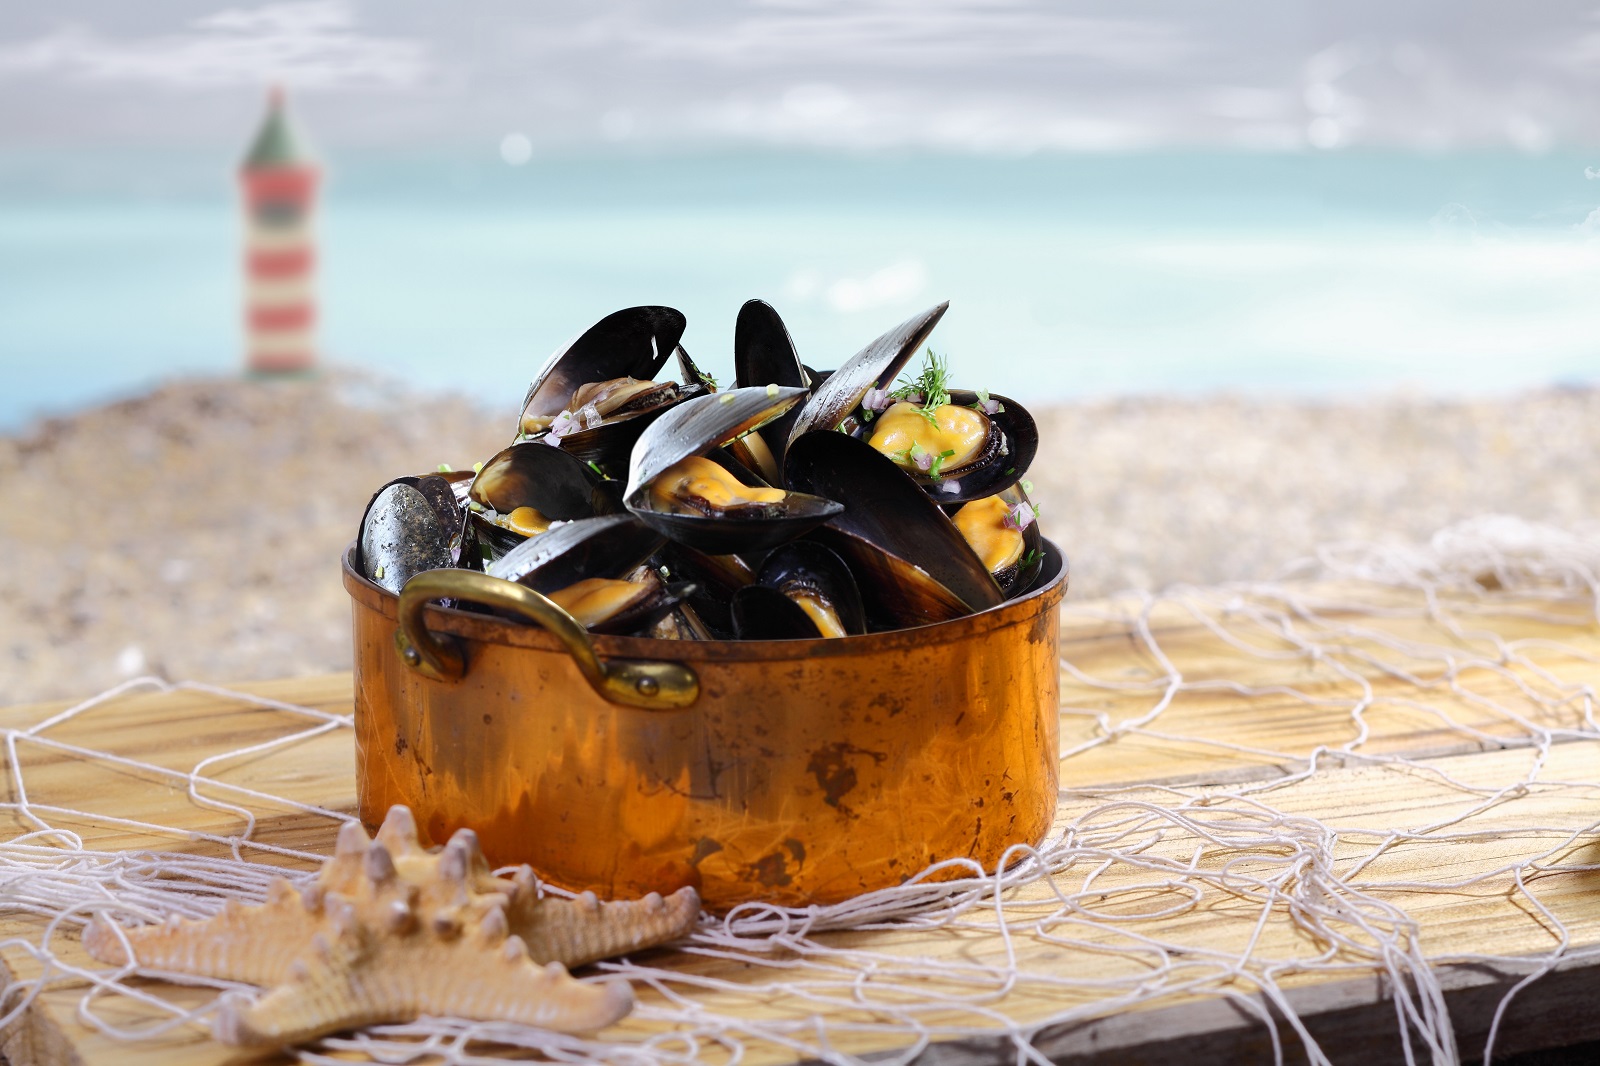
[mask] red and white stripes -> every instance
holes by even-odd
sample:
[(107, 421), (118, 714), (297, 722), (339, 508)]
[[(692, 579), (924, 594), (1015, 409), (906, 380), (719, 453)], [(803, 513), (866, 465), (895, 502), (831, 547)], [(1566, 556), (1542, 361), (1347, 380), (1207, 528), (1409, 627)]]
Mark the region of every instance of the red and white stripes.
[(319, 173), (314, 166), (299, 162), (286, 165), (246, 166), (241, 172), (245, 203), (246, 240), (245, 244), (247, 365), (252, 373), (280, 373), (310, 370), (316, 360), (315, 245), (312, 218)]

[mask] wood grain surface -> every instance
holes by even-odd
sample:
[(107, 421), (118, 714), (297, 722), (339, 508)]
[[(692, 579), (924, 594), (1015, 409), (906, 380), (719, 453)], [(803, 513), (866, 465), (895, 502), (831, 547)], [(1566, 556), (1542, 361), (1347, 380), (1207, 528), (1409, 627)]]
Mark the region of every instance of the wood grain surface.
[[(1228, 787), (1316, 768), (1270, 790), (1272, 807), (1379, 834), (1389, 827), (1457, 818), (1479, 801), (1461, 785), (1490, 787), (1522, 776), (1539, 753), (1520, 741), (1529, 721), (1546, 728), (1581, 729), (1583, 701), (1562, 694), (1600, 688), (1600, 631), (1535, 618), (1514, 606), (1477, 613), (1471, 631), (1452, 633), (1410, 617), (1381, 624), (1397, 644), (1414, 639), (1458, 647), (1465, 659), (1515, 639), (1541, 670), (1479, 671), (1465, 688), (1448, 658), (1409, 661), (1412, 680), (1389, 676), (1376, 666), (1349, 676), (1261, 630), (1250, 639), (1275, 658), (1246, 654), (1180, 604), (1163, 606), (1149, 621), (1168, 662), (1159, 661), (1124, 616), (1129, 603), (1073, 604), (1064, 616), (1062, 657), (1086, 675), (1128, 685), (1115, 691), (1063, 678), (1061, 827), (1076, 821), (1111, 795), (1159, 799), (1161, 784)], [(307, 729), (306, 718), (209, 693), (186, 691), (114, 700), (16, 745), (30, 802), (96, 850), (154, 849), (223, 856), (244, 819), (191, 801), (184, 775), (198, 760)], [(1600, 821), (1600, 790), (1566, 789), (1519, 794), (1467, 817), (1471, 841), (1417, 839), (1396, 844), (1365, 871), (1372, 877), (1440, 884), (1486, 875), (1476, 887), (1411, 892), (1405, 902), (1430, 953), (1526, 956), (1551, 951), (1562, 923), (1573, 947), (1600, 948), (1600, 873), (1551, 873), (1538, 886), (1549, 915), (1531, 908), (1492, 873), (1551, 843), (1506, 827)], [(1205, 995), (1175, 998), (1036, 1035), (1035, 1045), (1058, 1062), (1270, 1062), (1266, 1029), (1235, 1001)], [(193, 1065), (277, 1060), (221, 1048), (196, 1028), (156, 1042), (120, 1043), (84, 1027), (75, 1016), (83, 989), (62, 984), (46, 990), (7, 1035), (4, 1051), (13, 1063)], [(1304, 973), (1281, 980), (1297, 1013), (1336, 1061), (1400, 1061), (1390, 990), (1376, 973)], [(354, 810), (352, 732), (337, 729), (284, 748), (209, 768), (216, 780), (339, 811)], [(1590, 1008), (1600, 969), (1571, 961), (1512, 1002), (1496, 1045), (1506, 1053), (1600, 1038), (1600, 1016)], [(978, 912), (958, 928), (823, 934), (838, 943), (867, 944), (885, 956), (1002, 964), (1009, 948)], [(761, 973), (724, 960), (663, 950), (651, 963), (727, 982), (703, 997), (717, 1011), (772, 1017), (806, 1014), (807, 1008), (770, 993)], [(1528, 971), (1462, 965), (1442, 975), (1460, 1043), (1470, 1059), (1502, 994)], [(1257, 907), (1221, 900), (1147, 923), (1152, 936), (1175, 930), (1196, 945), (1232, 951), (1255, 935)], [(327, 817), (238, 795), (231, 798), (255, 814), (259, 841), (326, 854), (336, 827)], [(1126, 972), (1118, 955), (1032, 940), (1013, 944), (1020, 967), (1038, 973)], [(241, 690), (344, 715), (352, 704), (348, 674), (241, 686)], [(1045, 993), (1030, 985), (989, 1006), (1025, 1025), (1095, 999), (1078, 984)], [(1577, 738), (1549, 746), (1540, 780), (1600, 781), (1600, 741)], [(1138, 719), (1155, 704), (1170, 663), (1188, 680), (1234, 683), (1178, 696), (1153, 728), (1095, 743), (1107, 728)], [(943, 1064), (1016, 1060), (1008, 1040), (979, 1034), (932, 1045), (920, 1061)], [(1312, 958), (1320, 947), (1288, 921), (1262, 928), (1258, 949), (1285, 958)], [(896, 1052), (896, 1042), (878, 1034), (842, 1032), (833, 1042), (840, 1051), (869, 1057)], [(1140, 900), (1126, 874), (1111, 872), (1099, 883), (1112, 905), (1158, 909), (1159, 900)], [(129, 771), (84, 758), (80, 748), (112, 750), (171, 769), (171, 775)], [(44, 920), (12, 908), (0, 916), (0, 938), (39, 940)], [(0, 711), (0, 727), (25, 730), (66, 706), (52, 703)], [(107, 1001), (102, 1013), (127, 1025), (150, 1024), (157, 1014), (124, 998)], [(14, 944), (0, 951), (9, 979), (33, 977), (39, 966)], [(1566, 866), (1600, 863), (1592, 832), (1557, 857)], [(75, 929), (62, 929), (50, 945), (67, 961), (85, 962)], [(606, 1035), (633, 1041), (650, 1033), (649, 1023), (631, 1017)], [(163, 986), (161, 994), (182, 1003), (203, 1004), (211, 992)], [(787, 1061), (782, 1048), (751, 1046), (747, 1062)], [(983, 1018), (958, 1014), (927, 1021), (981, 1027)], [(1415, 765), (1386, 765), (1368, 756), (1404, 753)], [(306, 867), (292, 857), (246, 852), (248, 858)], [(1379, 642), (1374, 657), (1398, 662), (1395, 646)], [(1362, 735), (1361, 758), (1340, 751)], [(1323, 590), (1334, 623), (1336, 590)], [(9, 832), (30, 828), (13, 812)], [(1045, 886), (1023, 888), (1048, 903)], [(1395, 607), (1416, 604), (1395, 593)]]

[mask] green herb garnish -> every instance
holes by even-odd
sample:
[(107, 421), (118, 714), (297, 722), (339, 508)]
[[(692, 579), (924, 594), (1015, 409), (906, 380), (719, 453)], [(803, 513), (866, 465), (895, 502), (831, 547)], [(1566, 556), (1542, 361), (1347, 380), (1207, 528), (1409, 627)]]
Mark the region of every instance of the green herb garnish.
[(1034, 487), (1030, 479), (1022, 478), (1019, 483), (1024, 493), (1031, 495), (1034, 491)]
[(937, 409), (951, 401), (947, 389), (948, 373), (947, 358), (938, 356), (930, 347), (925, 350), (926, 362), (920, 375), (915, 379), (902, 375), (902, 385), (891, 393), (892, 398), (902, 399), (919, 392), (922, 397), (922, 405), (917, 412), (931, 424), (937, 428)]
[(608, 477), (596, 462), (591, 460), (586, 464), (591, 470), (605, 480)]
[(933, 460), (929, 473), (934, 478), (939, 478), (941, 474), (942, 462), (955, 454), (955, 449), (947, 449), (936, 456)]
[[(992, 401), (988, 390), (979, 389), (975, 391), (977, 402), (971, 405), (972, 409), (977, 410), (986, 414), (993, 413), (1004, 413), (1005, 406), (997, 401)], [(995, 409), (992, 413), (987, 410), (987, 405), (992, 402), (995, 404)]]

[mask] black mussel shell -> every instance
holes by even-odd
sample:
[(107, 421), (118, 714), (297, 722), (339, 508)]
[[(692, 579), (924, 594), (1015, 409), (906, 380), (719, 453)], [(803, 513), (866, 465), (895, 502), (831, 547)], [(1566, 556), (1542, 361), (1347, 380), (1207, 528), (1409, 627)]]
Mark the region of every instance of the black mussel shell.
[(530, 415), (552, 417), (562, 412), (575, 391), (585, 384), (628, 376), (641, 380), (653, 380), (679, 342), (686, 327), (686, 319), (677, 309), (661, 306), (643, 306), (624, 309), (608, 315), (549, 358), (531, 383), (517, 424), (520, 437), (522, 421)]
[(858, 407), (870, 388), (890, 388), (896, 376), (930, 334), (949, 305), (945, 302), (902, 323), (873, 341), (822, 381), (813, 382), (810, 399), (805, 404), (790, 430), (789, 447), (803, 434), (817, 430), (834, 430)]
[[(1004, 600), (998, 585), (945, 514), (897, 465), (862, 441), (840, 432), (818, 431), (792, 441), (786, 460), (786, 476), (792, 487), (844, 502), (844, 511), (830, 519), (826, 529), (846, 535), (842, 538), (817, 536), (847, 559), (858, 578), (864, 599), (885, 611), (892, 609), (899, 624), (913, 625), (946, 619), (917, 614), (919, 602), (928, 601), (928, 612), (940, 607), (941, 598), (928, 591), (919, 591), (915, 600), (903, 605), (899, 588), (874, 587), (878, 582), (895, 580), (894, 567), (917, 569), (949, 593), (949, 599), (966, 607), (962, 614), (994, 607)], [(898, 562), (868, 561), (859, 542), (872, 546)], [(926, 583), (910, 575), (904, 578), (919, 588)]]
[(1030, 590), (1044, 587), (1054, 581), (1058, 574), (1065, 574), (1063, 585), (1070, 579), (1070, 570), (1069, 561), (1051, 541), (1041, 538), (1041, 566), (1038, 573), (1025, 589), (1021, 589), (1013, 595), (1019, 596)]
[(617, 578), (636, 567), (662, 545), (662, 537), (630, 516), (623, 514), (580, 519), (555, 528), (535, 538), (529, 539), (490, 565), (485, 572), (493, 576), (515, 581), (546, 594), (587, 578)]
[[(991, 573), (1008, 599), (1019, 595), (1031, 587), (1037, 578), (1043, 563), (1042, 535), (1039, 522), (1035, 514), (1022, 531), (1022, 556), (1015, 562)], [(996, 495), (1013, 509), (1022, 504), (1033, 506), (1021, 484), (1015, 484)], [(945, 508), (954, 523), (963, 507), (984, 503), (984, 499), (965, 504), (953, 505)]]
[[(991, 394), (990, 399), (998, 403), (1002, 409), (993, 414), (985, 414), (989, 427), (988, 439), (979, 453), (959, 468), (943, 469), (937, 478), (915, 469), (900, 468), (905, 474), (920, 485), (941, 505), (965, 502), (997, 494), (1014, 484), (1025, 475), (1037, 452), (1038, 430), (1034, 420), (1024, 407), (1007, 397)], [(863, 440), (869, 440), (879, 423), (851, 419), (848, 423), (849, 432)], [(953, 390), (949, 393), (951, 405), (972, 408), (979, 403), (977, 393), (966, 390)]]
[(762, 585), (753, 585), (739, 590), (732, 601), (731, 610), (737, 638), (743, 640), (818, 639), (820, 635), (816, 625), (797, 603), (776, 589)]
[(716, 391), (716, 383), (714, 377), (700, 370), (681, 344), (675, 348), (674, 353), (679, 368), (680, 380), (685, 385), (702, 385), (705, 391)]
[(804, 534), (841, 510), (839, 504), (802, 493), (789, 493), (781, 503), (715, 515), (658, 510), (649, 486), (670, 467), (692, 456), (705, 455), (719, 461), (745, 484), (757, 484), (753, 474), (714, 455), (720, 445), (787, 411), (806, 395), (801, 388), (745, 388), (696, 398), (677, 405), (652, 424), (634, 447), (624, 502), (631, 513), (669, 539), (712, 555), (762, 551)]
[(619, 636), (641, 634), (655, 626), (657, 622), (677, 609), (690, 589), (678, 586), (669, 587), (651, 570), (642, 575), (631, 575), (626, 579), (643, 585), (648, 591), (625, 608), (608, 617), (594, 623), (588, 627), (593, 633)]
[(597, 425), (562, 435), (559, 440), (559, 448), (586, 464), (593, 463), (608, 476), (621, 477), (625, 473), (629, 457), (638, 439), (653, 422), (682, 401), (707, 394), (707, 388), (701, 384), (679, 385), (669, 383), (667, 387), (654, 395), (645, 407), (617, 412), (607, 417)]
[[(750, 300), (741, 307), (735, 326), (734, 349), (735, 387), (764, 386), (770, 384), (809, 389), (812, 382), (798, 356), (793, 340), (775, 309), (762, 300)], [(773, 457), (775, 469), (770, 473), (762, 471), (769, 481), (777, 482), (792, 423), (800, 415), (798, 406), (756, 430)]]
[(537, 440), (513, 444), (484, 463), (470, 490), (471, 499), (504, 514), (522, 506), (533, 507), (552, 520), (567, 521), (617, 511), (602, 485), (605, 480), (582, 461), (568, 452)]
[(811, 538), (828, 547), (846, 561), (857, 580), (870, 626), (873, 630), (892, 630), (952, 620), (974, 613), (972, 608), (922, 568), (857, 535), (829, 526), (824, 526), (810, 534)]
[[(364, 576), (391, 592), (397, 593), (412, 576), (423, 571), (452, 567), (460, 547), (461, 526), (459, 512), (441, 507), (436, 493), (419, 483), (429, 480), (409, 477), (390, 482), (375, 494), (364, 512), (357, 544), (357, 564)], [(448, 484), (435, 477), (433, 481), (449, 492)]]
[[(485, 463), (471, 487), (470, 498), (476, 504), (489, 507), (503, 516), (522, 506), (533, 507), (551, 521), (566, 521), (621, 511), (613, 490), (605, 489), (605, 480), (575, 456), (537, 440), (512, 444)], [(527, 539), (523, 534), (505, 527), (476, 512), (470, 518), (480, 542), (488, 547), (491, 560), (507, 553)]]
[(730, 607), (733, 597), (739, 589), (755, 582), (755, 571), (737, 555), (709, 555), (669, 540), (657, 554), (656, 558), (672, 580), (690, 581), (696, 590), (688, 596), (688, 602), (711, 635), (723, 639), (733, 638), (734, 633)]
[(848, 634), (860, 634), (866, 631), (862, 599), (858, 585), (847, 564), (838, 554), (819, 543), (802, 540), (779, 546), (763, 561), (758, 577), (759, 584), (775, 589), (792, 598), (801, 594), (810, 594), (828, 603)]
[(684, 640), (705, 640), (720, 639), (702, 620), (692, 605), (686, 601), (678, 604), (652, 626), (645, 635), (655, 639)]
[[(468, 492), (475, 475), (471, 469), (453, 470), (443, 468), (436, 472), (418, 477), (417, 482), (424, 492), (437, 501), (435, 505), (452, 507), (458, 510), (467, 506)], [(450, 496), (446, 497), (440, 490), (441, 484), (450, 491)]]

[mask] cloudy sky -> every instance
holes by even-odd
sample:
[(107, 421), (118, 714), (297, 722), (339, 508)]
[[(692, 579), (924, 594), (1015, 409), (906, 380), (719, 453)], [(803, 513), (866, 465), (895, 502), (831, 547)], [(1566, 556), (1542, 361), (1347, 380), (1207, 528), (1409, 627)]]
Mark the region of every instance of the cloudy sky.
[(387, 146), (503, 142), (510, 134), (537, 151), (766, 145), (854, 149), (887, 147), (1003, 153), (1056, 149), (1100, 151), (1180, 145), (1327, 149), (1372, 145), (1443, 149), (1486, 146), (1533, 152), (1600, 143), (1600, 6), (1563, 0), (1301, 0), (1050, 2), (1043, 0), (599, 0), (561, 5), (491, 0), (447, 4), (404, 0), (315, 0), (230, 6), (202, 0), (58, 0), (6, 6), (0, 14), (0, 146), (236, 141), (240, 114), (270, 81), (288, 84), (325, 142)]

